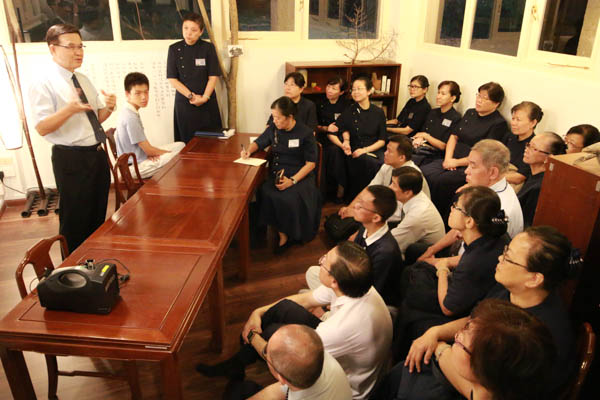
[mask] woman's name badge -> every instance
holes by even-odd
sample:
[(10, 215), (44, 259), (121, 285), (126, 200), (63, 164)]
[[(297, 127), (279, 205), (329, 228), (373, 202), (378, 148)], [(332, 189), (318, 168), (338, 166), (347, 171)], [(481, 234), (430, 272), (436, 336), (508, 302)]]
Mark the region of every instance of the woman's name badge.
[(337, 120), (341, 114), (342, 113), (334, 113), (334, 120)]
[(291, 148), (299, 147), (299, 139), (290, 139), (288, 142), (288, 147)]
[(206, 64), (206, 62), (204, 58), (199, 58), (195, 59), (195, 65), (198, 66), (205, 66)]
[(414, 115), (415, 114), (411, 112), (410, 114), (409, 112), (408, 119), (412, 119)]
[(450, 127), (452, 122), (452, 121), (448, 119), (444, 119), (442, 122), (442, 125), (448, 127)]

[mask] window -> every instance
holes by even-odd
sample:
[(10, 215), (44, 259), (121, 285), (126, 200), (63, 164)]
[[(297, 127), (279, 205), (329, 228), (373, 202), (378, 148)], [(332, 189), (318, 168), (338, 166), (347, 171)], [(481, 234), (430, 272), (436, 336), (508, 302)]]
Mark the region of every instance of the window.
[(239, 31), (295, 31), (295, 4), (294, 0), (237, 0), (239, 27)]
[(311, 0), (310, 4), (309, 25), (309, 39), (340, 39), (353, 38), (355, 34), (354, 28), (358, 26), (359, 38), (375, 38), (377, 34), (379, 0)]
[(57, 0), (13, 0), (15, 20), (15, 25), (19, 26), (20, 36), (19, 41), (30, 42), (43, 42), (48, 28), (53, 25), (60, 23), (69, 23), (79, 27), (83, 40), (113, 40), (113, 36), (108, 2), (99, 0), (81, 0), (77, 1)]
[(568, 1), (548, 0), (544, 16), (542, 32), (538, 48), (540, 50), (586, 57), (590, 57), (596, 33), (598, 21), (600, 16), (600, 3), (596, 0), (572, 0)]
[[(191, 11), (201, 14), (196, 0), (156, 0), (151, 2), (139, 0), (119, 0), (119, 7), (122, 39), (127, 40), (174, 39), (181, 39), (181, 22), (186, 13)], [(210, 20), (210, 0), (204, 0), (204, 4)], [(208, 37), (205, 29), (202, 38)]]
[(474, 20), (471, 44), (472, 49), (492, 52), (514, 56), (516, 56), (518, 49), (525, 5), (525, 0), (478, 0), (476, 6), (475, 20)]
[(449, 46), (460, 47), (465, 11), (465, 4), (466, 0), (440, 0), (441, 19), (438, 23), (438, 32), (435, 43)]

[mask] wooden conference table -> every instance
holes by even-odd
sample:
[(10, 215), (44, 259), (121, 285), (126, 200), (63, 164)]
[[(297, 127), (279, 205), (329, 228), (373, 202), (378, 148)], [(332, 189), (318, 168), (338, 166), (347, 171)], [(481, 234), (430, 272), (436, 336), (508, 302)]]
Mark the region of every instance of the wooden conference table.
[[(84, 356), (122, 360), (160, 361), (164, 398), (183, 399), (177, 353), (204, 300), (208, 295), (213, 344), (220, 351), (222, 347), (225, 325), (223, 282), (221, 259), (237, 231), (240, 244), (240, 277), (245, 280), (249, 262), (249, 232), (247, 206), (254, 189), (261, 181), (265, 171), (264, 166), (256, 167), (233, 163), (238, 158), (242, 143), (247, 147), (252, 135), (238, 134), (227, 140), (195, 138), (168, 164), (148, 182), (60, 265), (65, 266), (75, 265), (87, 259), (118, 259), (131, 270), (131, 278), (121, 289), (121, 299), (109, 315), (100, 315), (50, 311), (41, 307), (35, 291), (24, 299), (0, 321), (0, 355), (14, 399), (36, 399), (22, 351), (32, 351), (47, 354)], [(126, 272), (117, 263), (120, 274)]]

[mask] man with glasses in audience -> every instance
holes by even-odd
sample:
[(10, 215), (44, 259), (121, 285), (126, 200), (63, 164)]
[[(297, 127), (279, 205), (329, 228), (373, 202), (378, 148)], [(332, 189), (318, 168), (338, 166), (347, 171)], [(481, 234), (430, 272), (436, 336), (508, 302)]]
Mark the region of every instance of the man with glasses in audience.
[[(245, 375), (245, 367), (258, 360), (259, 354), (249, 342), (254, 343), (255, 336), (259, 335), (267, 341), (279, 327), (288, 324), (303, 324), (315, 329), (323, 342), (324, 349), (339, 362), (347, 375), (352, 391), (352, 398), (356, 400), (366, 399), (374, 386), (388, 358), (392, 336), (392, 323), (390, 314), (382, 298), (372, 286), (372, 271), (367, 253), (358, 245), (346, 240), (331, 250), (321, 259), (320, 278), (322, 285), (312, 291), (289, 296), (277, 302), (258, 308), (252, 312), (242, 331), (243, 346), (233, 357), (212, 367), (201, 363), (196, 366), (197, 371), (207, 376), (225, 376), (238, 380)], [(329, 316), (324, 322), (307, 310), (328, 305), (331, 311)]]
[(322, 341), (318, 334), (309, 326), (293, 324), (284, 326), (277, 330), (267, 342), (259, 335), (252, 335), (248, 341), (267, 363), (270, 372), (277, 381), (263, 389), (253, 381), (232, 381), (227, 387), (223, 398), (227, 400), (257, 399), (322, 400), (347, 400), (352, 397), (350, 385), (344, 371), (337, 361), (324, 350)]
[(66, 237), (70, 253), (74, 250), (105, 221), (110, 181), (110, 173), (106, 155), (101, 144), (107, 139), (101, 125), (116, 108), (116, 96), (101, 91), (104, 101), (87, 77), (75, 70), (83, 64), (84, 46), (77, 27), (66, 24), (58, 24), (48, 28), (46, 39), (53, 61), (48, 68), (41, 70), (40, 77), (29, 89), (32, 122), (39, 134), (52, 144), (52, 165), (60, 200), (59, 206), (60, 234)]

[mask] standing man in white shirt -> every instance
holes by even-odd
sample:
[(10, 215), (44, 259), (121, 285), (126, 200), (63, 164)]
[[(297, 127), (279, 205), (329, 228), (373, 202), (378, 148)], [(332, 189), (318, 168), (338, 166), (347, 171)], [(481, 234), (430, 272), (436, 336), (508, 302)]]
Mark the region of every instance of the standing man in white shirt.
[[(226, 376), (239, 379), (244, 376), (246, 366), (256, 361), (261, 351), (255, 342), (257, 334), (267, 340), (280, 326), (288, 324), (303, 324), (315, 329), (323, 342), (324, 349), (339, 362), (347, 375), (352, 389), (352, 398), (356, 400), (367, 399), (388, 359), (392, 337), (392, 323), (390, 314), (382, 298), (372, 286), (372, 273), (368, 255), (359, 245), (347, 241), (339, 244), (320, 259), (321, 270), (320, 275), (322, 285), (315, 290), (289, 296), (282, 300), (256, 309), (251, 314), (242, 331), (242, 338), (246, 344), (231, 358), (214, 366), (199, 364), (195, 369), (207, 376)], [(331, 310), (328, 318), (323, 322), (307, 310), (313, 308), (329, 305)]]
[(40, 78), (30, 87), (31, 117), (36, 130), (52, 144), (52, 162), (57, 188), (60, 196), (59, 213), (60, 226), (59, 232), (66, 237), (70, 253), (74, 250), (105, 221), (110, 181), (110, 172), (106, 156), (101, 144), (107, 139), (100, 124), (108, 118), (116, 108), (116, 96), (101, 91), (104, 96), (104, 103), (88, 78), (75, 70), (83, 64), (84, 46), (77, 27), (67, 24), (57, 24), (48, 29), (46, 37), (53, 63), (41, 72)]

